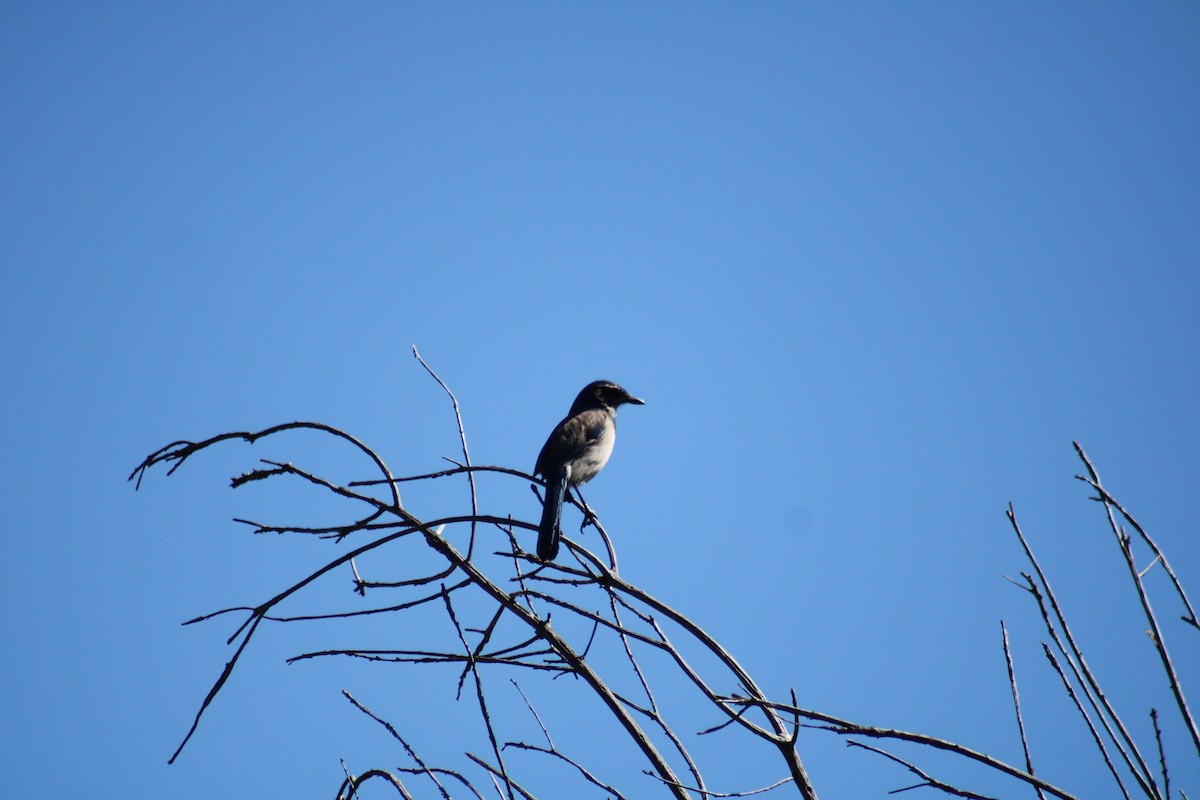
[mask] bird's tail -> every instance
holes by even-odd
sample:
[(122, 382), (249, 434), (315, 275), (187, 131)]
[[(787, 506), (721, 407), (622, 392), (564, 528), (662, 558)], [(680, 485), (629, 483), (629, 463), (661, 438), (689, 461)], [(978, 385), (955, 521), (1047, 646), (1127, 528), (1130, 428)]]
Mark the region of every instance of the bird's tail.
[(557, 555), (559, 548), (561, 510), (567, 488), (569, 474), (567, 469), (562, 469), (547, 477), (547, 492), (540, 525), (537, 552), (539, 558), (546, 561), (553, 560)]

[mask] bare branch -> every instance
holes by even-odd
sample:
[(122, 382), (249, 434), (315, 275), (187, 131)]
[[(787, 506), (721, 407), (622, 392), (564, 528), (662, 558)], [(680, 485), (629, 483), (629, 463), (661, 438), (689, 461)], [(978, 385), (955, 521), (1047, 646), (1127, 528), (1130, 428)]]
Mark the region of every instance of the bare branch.
[(483, 721), (498, 764), (504, 787), (510, 799), (513, 800), (512, 781), (508, 774), (503, 760), (501, 748), (497, 740), (488, 707), (481, 677), (478, 670), (477, 660), (467, 642), (457, 618), (448, 592), (443, 591), (443, 598), (448, 616), (467, 655), (467, 665), (475, 683), (477, 700)]
[[(471, 461), (459, 404), (454, 394), (446, 384), (424, 360), (414, 344), (412, 348), (413, 355), (434, 380), (440, 385), (451, 401), (458, 428), (463, 456), (470, 489), (471, 510), (472, 516), (479, 514), (474, 473), (471, 469)], [(473, 556), (476, 534), (476, 525), (472, 523), (467, 555), (468, 560)]]
[[(450, 398), (458, 428), (463, 463), (439, 472), (396, 478), (369, 448), (341, 431), (314, 423), (293, 422), (256, 432), (228, 433), (199, 442), (175, 442), (149, 455), (129, 477), (138, 483), (150, 468), (162, 464), (170, 475), (194, 454), (227, 440), (254, 441), (290, 430), (314, 430), (351, 443), (372, 460), (382, 478), (341, 484), (285, 461), (270, 460), (232, 480), (233, 487), (286, 475), (352, 503), (360, 504), (349, 523), (324, 526), (280, 525), (238, 520), (258, 533), (301, 534), (340, 543), (353, 534), (371, 540), (334, 557), (258, 605), (225, 608), (188, 621), (187, 625), (237, 611), (239, 624), (227, 641), (234, 653), (207, 694), (171, 762), (180, 754), (262, 623), (348, 619), (412, 610), (440, 599), (446, 613), (439, 633), (454, 631), (457, 641), (405, 642), (402, 649), (348, 648), (311, 650), (289, 658), (286, 663), (331, 656), (400, 664), (441, 664), (457, 673), (460, 695), (469, 678), (492, 753), (487, 761), (467, 751), (466, 757), (485, 771), (497, 794), (511, 800), (534, 800), (511, 771), (525, 760), (516, 750), (560, 759), (596, 788), (615, 798), (624, 797), (604, 779), (559, 751), (530, 699), (513, 680), (546, 743), (502, 742), (494, 688), (483, 680), (483, 667), (490, 665), (577, 677), (600, 701), (642, 753), (651, 773), (676, 800), (751, 796), (792, 784), (805, 800), (817, 799), (797, 749), (800, 728), (906, 742), (947, 752), (1033, 787), (1040, 799), (1076, 800), (1073, 795), (1036, 775), (1006, 625), (1001, 621), (1003, 649), (1024, 762), (1022, 769), (957, 743), (903, 730), (866, 726), (800, 707), (793, 688), (789, 703), (772, 702), (737, 660), (694, 621), (620, 575), (613, 540), (577, 489), (566, 498), (584, 513), (580, 533), (594, 526), (602, 546), (592, 551), (564, 537), (570, 557), (548, 564), (525, 552), (517, 538), (538, 526), (504, 515), (480, 513), (477, 480), (487, 472), (529, 481), (534, 493), (543, 482), (518, 470), (472, 465), (458, 398), (413, 348), (414, 357)], [(1055, 648), (1042, 646), (1126, 799), (1130, 798), (1116, 765), (1122, 761), (1150, 800), (1170, 800), (1165, 745), (1156, 712), (1151, 714), (1164, 792), (1159, 795), (1154, 775), (1090, 669), (1010, 504), (1007, 516), (1037, 577), (1021, 573)], [(714, 793), (656, 697), (656, 686), (641, 664), (646, 654), (689, 683), (721, 713), (723, 721), (697, 733), (748, 732), (783, 758), (789, 776), (760, 789)], [(1199, 752), (1200, 742), (1142, 581), (1153, 567), (1161, 562), (1186, 610), (1185, 620), (1195, 627), (1195, 613), (1160, 549), (1103, 487), (1079, 446), (1091, 478), (1082, 478), (1095, 489), (1105, 506), (1151, 628), (1150, 635)], [(282, 604), (343, 564), (351, 566), (354, 592), (365, 597), (367, 589), (392, 589), (400, 600), (379, 607), (285, 615)], [(396, 738), (416, 766), (346, 776), (340, 794), (355, 795), (366, 780), (387, 781), (401, 797), (411, 797), (398, 775), (424, 775), (447, 800), (452, 780), (481, 800), (484, 795), (462, 773), (425, 764), (395, 729), (344, 692), (348, 700)], [(404, 481), (433, 479), (465, 474), (470, 491), (470, 513), (424, 521), (402, 507), (397, 486)], [(914, 764), (853, 739), (848, 744), (885, 757), (920, 777), (921, 786), (980, 800), (983, 796), (938, 780)], [(386, 581), (365, 581), (357, 560), (399, 541), (384, 563), (406, 570)], [(1117, 514), (1134, 527), (1155, 554), (1150, 566), (1139, 572)], [(373, 485), (387, 485), (391, 501), (364, 493)], [(500, 542), (476, 548), (479, 535), (494, 535)], [(613, 667), (609, 656), (617, 639), (621, 646)], [(688, 662), (699, 650), (703, 671)], [(686, 783), (673, 773), (683, 760)], [(1121, 759), (1109, 758), (1110, 746), (1116, 747)]]
[(893, 794), (915, 788), (926, 787), (937, 789), (946, 793), (971, 800), (995, 800), (992, 798), (967, 791), (935, 779), (911, 763), (881, 749), (849, 739), (848, 746), (858, 747), (875, 753), (902, 765), (923, 780), (921, 784), (890, 792)]
[(507, 742), (503, 747), (542, 753), (558, 759), (568, 764), (574, 768), (590, 783), (600, 788), (618, 800), (625, 800), (625, 795), (612, 786), (604, 782), (593, 773), (571, 758), (567, 756), (553, 746), (542, 747), (521, 742)]
[(505, 781), (505, 788), (519, 794), (526, 800), (536, 800), (536, 798), (516, 782), (508, 778), (502, 778), (500, 771), (495, 767), (485, 761), (474, 754), (469, 752), (464, 755), (486, 770), (493, 778), (493, 780), (500, 779)]
[[(349, 800), (358, 794), (358, 789), (371, 778), (380, 778), (390, 783), (405, 800), (413, 800), (412, 796), (406, 789), (400, 780), (393, 775), (383, 770), (372, 769), (356, 777), (347, 773), (346, 778), (339, 790), (337, 796), (338, 800)], [(342, 762), (343, 770), (346, 770), (345, 763)]]
[[(321, 423), (297, 421), (278, 425), (256, 432), (234, 432), (221, 434), (199, 442), (180, 440), (167, 445), (151, 454), (130, 474), (128, 480), (135, 481), (135, 489), (140, 487), (142, 478), (150, 468), (164, 464), (170, 464), (166, 475), (171, 475), (191, 456), (214, 445), (227, 441), (240, 440), (253, 444), (257, 441), (285, 431), (307, 429), (319, 431), (342, 439), (350, 443), (370, 458), (387, 481), (392, 475), (381, 458), (370, 448), (354, 437), (340, 430)], [(397, 508), (401, 507), (400, 496), (394, 484), (389, 484), (392, 496), (392, 504)]]
[[(1042, 595), (1030, 576), (1026, 576), (1039, 603), (1048, 632), (1075, 674), (1087, 698), (1141, 789), (1151, 797), (1158, 797), (1148, 766), (1123, 722), (1105, 695), (1076, 642), (1062, 610), (1043, 570), (1035, 556), (1017, 521), (1011, 502), (1006, 514), (1014, 531), (1038, 577), (1057, 624), (1053, 624), (1041, 600)], [(1065, 643), (1059, 638), (1058, 630), (1062, 631)]]
[[(1172, 692), (1182, 720), (1192, 739), (1196, 752), (1200, 755), (1200, 730), (1189, 708), (1172, 659), (1163, 638), (1162, 632), (1150, 603), (1143, 581), (1134, 561), (1129, 537), (1124, 532), (1114, 517), (1113, 510), (1118, 505), (1109, 501), (1110, 495), (1101, 488), (1100, 478), (1082, 448), (1075, 442), (1075, 449), (1088, 470), (1090, 480), (1081, 478), (1099, 492), (1111, 528), (1118, 541), (1144, 614), (1150, 627), (1151, 638)], [(1193, 621), (1196, 616), (1177, 581), (1176, 586)], [(1166, 566), (1166, 561), (1159, 550), (1151, 543), (1157, 557)], [(1138, 526), (1139, 532), (1146, 541), (1150, 539)], [(1147, 768), (1147, 777), (1152, 781), (1152, 777)], [(1168, 570), (1173, 580), (1175, 575)]]
[(750, 705), (766, 705), (776, 710), (797, 714), (805, 718), (821, 723), (820, 727), (841, 735), (855, 735), (912, 742), (953, 753), (981, 764), (995, 771), (1026, 782), (1062, 800), (1079, 800), (1075, 796), (1035, 775), (1031, 775), (1020, 769), (964, 745), (924, 734), (907, 731), (864, 725), (823, 713), (789, 704), (757, 701), (751, 698), (735, 697), (722, 698), (722, 702), (735, 706)]
[[(1025, 758), (1026, 772), (1031, 775), (1035, 774), (1021, 711), (1019, 696), (1006, 626), (1001, 620), (1003, 648), (1009, 681), (1020, 738)], [(1041, 788), (1035, 785), (1034, 789), (1041, 800), (1045, 800), (1045, 796)]]
[(1130, 796), (1116, 767), (1113, 763), (1102, 738), (1092, 721), (1090, 716), (1084, 707), (1070, 681), (1065, 674), (1058, 660), (1047, 644), (1043, 643), (1044, 654), (1058, 675), (1066, 692), (1084, 721), (1095, 744), (1107, 767), (1118, 786), (1123, 796), (1128, 800)]
[(512, 680), (512, 684), (522, 698), (541, 731), (544, 738), (547, 744), (550, 748), (554, 748), (553, 742), (548, 730), (529, 699), (516, 681)]
[(1097, 473), (1078, 442), (1072, 442), (1077, 453), (1088, 469), (1090, 477), (1076, 476), (1076, 478), (1086, 483), (1097, 491), (1100, 500), (1118, 511), (1134, 529), (1153, 553), (1155, 558), (1151, 565), (1161, 563), (1187, 613), (1180, 618), (1197, 630), (1200, 630), (1200, 624), (1197, 620), (1197, 615), (1183, 588), (1162, 551), (1157, 544), (1130, 513), (1100, 485)]
[(419, 769), (431, 779), (445, 800), (450, 800), (450, 795), (434, 773), (416, 753), (415, 751), (391, 724), (382, 719), (363, 705), (348, 692), (343, 689), (342, 694), (360, 711), (384, 727), (391, 736), (398, 741), (409, 756), (417, 765)]
[(1169, 774), (1162, 735), (1162, 731), (1159, 727), (1157, 709), (1151, 708), (1149, 713), (1151, 718), (1155, 739), (1159, 755), (1160, 766), (1163, 783), (1163, 797), (1169, 800), (1170, 796), (1170, 783)]
[[(682, 787), (692, 791), (701, 792), (703, 796), (717, 798), (736, 798), (747, 797), (762, 794), (784, 785), (792, 783), (792, 779), (788, 777), (779, 780), (767, 786), (750, 790), (727, 792), (715, 792), (699, 787)], [(661, 778), (651, 775), (651, 777), (656, 778), (661, 781)]]
[(456, 465), (455, 467), (435, 472), (408, 476), (394, 476), (387, 479), (371, 480), (355, 480), (346, 484), (350, 487), (384, 485), (428, 480), (468, 473), (494, 473), (512, 476), (534, 484), (544, 485), (544, 481), (539, 478), (519, 469), (490, 465)]
[(202, 716), (226, 682), (248, 644), (257, 627), (260, 618), (255, 618), (230, 661), (226, 664), (220, 675), (204, 699), (199, 709), (195, 715), (192, 723), (176, 750), (168, 760), (168, 764), (173, 764), (197, 729)]

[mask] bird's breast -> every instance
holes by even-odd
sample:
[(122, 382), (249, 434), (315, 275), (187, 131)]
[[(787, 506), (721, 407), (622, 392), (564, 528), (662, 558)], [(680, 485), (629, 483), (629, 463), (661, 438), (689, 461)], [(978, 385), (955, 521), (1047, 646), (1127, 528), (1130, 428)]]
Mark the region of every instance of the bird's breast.
[(571, 482), (576, 485), (588, 482), (601, 471), (609, 459), (613, 450), (615, 439), (615, 426), (608, 424), (599, 427), (596, 437), (588, 443), (571, 463)]

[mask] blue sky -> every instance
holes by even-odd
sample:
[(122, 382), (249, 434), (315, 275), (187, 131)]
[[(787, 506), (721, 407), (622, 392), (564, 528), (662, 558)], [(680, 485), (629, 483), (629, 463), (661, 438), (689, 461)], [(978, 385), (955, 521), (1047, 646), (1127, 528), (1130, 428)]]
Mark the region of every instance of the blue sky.
[[(52, 796), (329, 796), (345, 757), (353, 771), (402, 762), (389, 739), (339, 697), (344, 687), (413, 737), (416, 747), (452, 759), (475, 720), (447, 671), (282, 660), (347, 636), (335, 629), (276, 628), (262, 635), (176, 766), (164, 764), (226, 659), (227, 622), (181, 628), (178, 622), (218, 608), (257, 601), (339, 552), (335, 545), (250, 537), (231, 517), (332, 519), (337, 512), (292, 490), (225, 486), (262, 456), (294, 460), (348, 481), (366, 466), (308, 436), (262, 451), (233, 446), (135, 493), (124, 479), (145, 454), (170, 441), (306, 418), (336, 425), (371, 443), (398, 475), (430, 471), (457, 454), (457, 431), (443, 396), (410, 355), (413, 344), (458, 394), (475, 462), (527, 468), (580, 387), (599, 376), (618, 380), (648, 404), (622, 411), (615, 458), (587, 495), (620, 546), (622, 573), (704, 624), (773, 694), (858, 721), (926, 731), (1018, 759), (999, 644), (999, 619), (1009, 624), (1042, 772), (1083, 796), (1110, 796), (1043, 666), (1033, 607), (1002, 578), (1025, 568), (1002, 513), (1011, 500), (1088, 638), (1090, 657), (1131, 686), (1149, 658), (1133, 607), (1112, 600), (1120, 565), (1070, 446), (1079, 439), (1111, 488), (1153, 531), (1185, 580), (1200, 575), (1194, 516), (1200, 442), (1200, 10), (1189, 4), (523, 4), (25, 4), (0, 9), (0, 231), (3, 298), (3, 624), (10, 644), (1, 734), (9, 789)], [(898, 768), (815, 731), (801, 743), (818, 792), (827, 797), (878, 795), (909, 780)], [(494, 480), (480, 489), (486, 510), (533, 519), (539, 511), (525, 486)], [(432, 516), (463, 504), (462, 485), (406, 490), (413, 513)], [(725, 763), (717, 790), (770, 783), (771, 770)], [(1128, 690), (1129, 716), (1144, 734), (1147, 698)], [(567, 774), (544, 774), (543, 796), (569, 791)], [(420, 640), (398, 623), (380, 642)], [(349, 604), (347, 575), (327, 596)], [(635, 769), (625, 789), (649, 796)]]

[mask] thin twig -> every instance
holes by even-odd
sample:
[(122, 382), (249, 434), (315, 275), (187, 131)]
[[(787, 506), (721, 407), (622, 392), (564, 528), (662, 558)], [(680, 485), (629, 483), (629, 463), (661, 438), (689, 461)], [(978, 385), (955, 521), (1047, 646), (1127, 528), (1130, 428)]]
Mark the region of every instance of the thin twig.
[[(445, 383), (424, 360), (414, 344), (412, 350), (414, 356), (425, 369), (441, 387), (451, 400), (460, 437), (461, 446), (470, 487), (471, 511), (473, 516), (478, 514), (478, 506), (474, 472), (470, 469), (471, 461), (459, 404), (454, 394)], [(475, 543), (476, 531), (475, 523), (472, 523), (467, 553), (467, 559), (472, 558)]]
[(360, 711), (384, 727), (393, 738), (398, 741), (411, 759), (416, 763), (418, 768), (433, 781), (442, 797), (446, 800), (450, 800), (450, 795), (431, 769), (426, 764), (409, 744), (396, 730), (391, 724), (381, 718), (362, 704), (348, 692), (343, 690), (342, 695)]
[(1087, 711), (1080, 700), (1074, 688), (1064, 672), (1058, 660), (1048, 645), (1043, 642), (1043, 648), (1044, 654), (1058, 675), (1068, 696), (1072, 701), (1087, 727), (1097, 749), (1125, 799), (1130, 800), (1130, 796), (1101, 736)]
[(698, 787), (681, 787), (693, 791), (701, 792), (705, 797), (720, 798), (737, 798), (753, 796), (765, 793), (784, 785), (792, 783), (792, 779), (788, 777), (779, 780), (767, 786), (749, 790), (726, 792), (715, 792)]
[(864, 749), (882, 756), (902, 765), (921, 779), (923, 783), (897, 790), (893, 790), (890, 794), (894, 794), (915, 788), (926, 787), (934, 788), (952, 795), (973, 800), (993, 800), (995, 799), (968, 791), (943, 782), (932, 777), (911, 763), (881, 749), (853, 740), (848, 740), (847, 745)]
[(494, 752), (509, 800), (514, 800), (512, 781), (507, 771), (489, 711), (481, 677), (477, 665), (477, 660), (466, 640), (454, 610), (449, 593), (444, 592), (443, 597), (447, 613), (467, 655), (467, 663), (475, 684), (477, 701), (490, 743)]
[[(615, 572), (609, 569), (591, 554), (579, 547), (579, 553), (587, 555), (597, 573), (597, 579), (603, 585), (611, 587), (653, 609), (684, 629), (693, 639), (719, 659), (753, 698), (763, 701), (767, 698), (750, 675), (731, 654), (688, 617), (641, 589), (625, 581)], [(782, 720), (764, 703), (763, 711), (773, 732), (769, 734), (759, 729), (761, 735), (773, 742), (786, 763), (799, 791), (805, 800), (815, 800), (816, 794), (805, 768)], [(707, 688), (678, 652), (671, 653), (678, 664), (683, 667), (695, 684), (703, 689)]]
[[(1017, 521), (1012, 503), (1007, 508), (1007, 516), (1027, 558), (1033, 567), (1057, 622), (1057, 629), (1042, 604), (1043, 618), (1049, 633), (1073, 671), (1089, 701), (1142, 791), (1151, 797), (1158, 797), (1149, 768), (1123, 721), (1108, 700), (1076, 641), (1046, 576), (1035, 556)], [(1065, 643), (1059, 638), (1057, 630), (1062, 630)], [(1033, 595), (1041, 601), (1042, 593), (1035, 591)], [(1030, 577), (1031, 586), (1036, 586)]]
[(560, 759), (576, 769), (586, 780), (619, 800), (625, 800), (625, 795), (611, 785), (604, 782), (593, 773), (584, 767), (578, 762), (564, 754), (553, 746), (543, 747), (522, 742), (507, 742), (503, 747), (542, 753)]
[(196, 713), (189, 729), (173, 754), (168, 760), (168, 764), (173, 764), (197, 729), (201, 718), (230, 676), (239, 659), (249, 643), (256, 629), (261, 618), (254, 618), (231, 659), (226, 665), (202, 702), (200, 707)]
[(510, 681), (522, 698), (541, 731), (549, 747), (553, 749), (555, 746), (547, 728), (532, 703), (521, 688), (515, 679)]
[(747, 705), (765, 705), (778, 711), (797, 714), (820, 723), (822, 727), (840, 735), (858, 735), (873, 738), (884, 738), (912, 742), (959, 755), (1001, 773), (1039, 787), (1047, 793), (1063, 800), (1079, 800), (1075, 796), (1037, 776), (1031, 775), (1018, 768), (961, 744), (920, 733), (863, 725), (820, 712), (790, 704), (756, 700), (745, 697), (725, 697), (720, 702), (736, 706)]
[[(1113, 514), (1114, 504), (1107, 501), (1109, 494), (1101, 489), (1101, 481), (1095, 469), (1083, 450), (1076, 441), (1075, 449), (1088, 470), (1090, 480), (1085, 480), (1099, 492), (1111, 528), (1118, 541), (1145, 617), (1150, 627), (1151, 640), (1159, 657), (1182, 720), (1191, 737), (1196, 750), (1200, 755), (1200, 730), (1189, 708), (1172, 659), (1133, 557), (1130, 538), (1121, 528)], [(1156, 551), (1156, 555), (1161, 559), (1161, 552)], [(1193, 614), (1191, 607), (1187, 605), (1189, 612)]]
[[(618, 627), (617, 631), (626, 655), (626, 659), (637, 678), (647, 700), (649, 711), (653, 720), (683, 759), (696, 785), (696, 791), (701, 794), (701, 800), (709, 796), (700, 770), (680, 738), (668, 724), (660, 712), (653, 692), (634, 653), (630, 639), (624, 632), (625, 626), (621, 618), (620, 607), (626, 603), (615, 591), (606, 590), (612, 616)], [(597, 530), (601, 530), (597, 521)]]
[[(1003, 648), (1009, 681), (1020, 738), (1025, 758), (1026, 772), (1031, 775), (1035, 774), (1021, 710), (1019, 695), (1006, 627), (1001, 620)], [(1041, 788), (1035, 785), (1034, 789), (1041, 800), (1045, 800), (1045, 796)]]
[(357, 480), (349, 482), (346, 486), (353, 487), (403, 483), (428, 480), (468, 473), (494, 473), (512, 476), (531, 483), (544, 485), (544, 481), (524, 471), (517, 469), (492, 465), (458, 465), (452, 468), (429, 473), (405, 476), (394, 476), (387, 479), (369, 480)]
[[(1099, 484), (1098, 476), (1093, 479), (1076, 476), (1097, 491), (1102, 501), (1118, 510), (1151, 550), (1155, 557), (1151, 564), (1161, 563), (1187, 612), (1181, 619), (1199, 631), (1200, 623), (1183, 587), (1162, 551), (1157, 544), (1131, 514)], [(1088, 467), (1091, 475), (1095, 476), (1095, 471), (1086, 455), (1076, 441), (1074, 445), (1081, 458)]]
[(515, 781), (505, 776), (495, 767), (472, 753), (469, 752), (464, 755), (486, 770), (493, 778), (493, 780), (500, 779), (504, 781), (505, 789), (509, 791), (510, 795), (514, 791), (519, 794), (526, 800), (537, 800), (534, 796)]
[(1169, 800), (1170, 796), (1170, 781), (1162, 734), (1159, 724), (1158, 719), (1157, 709), (1151, 708), (1149, 713), (1151, 718), (1156, 744), (1158, 749), (1162, 780), (1163, 780), (1163, 797)]

